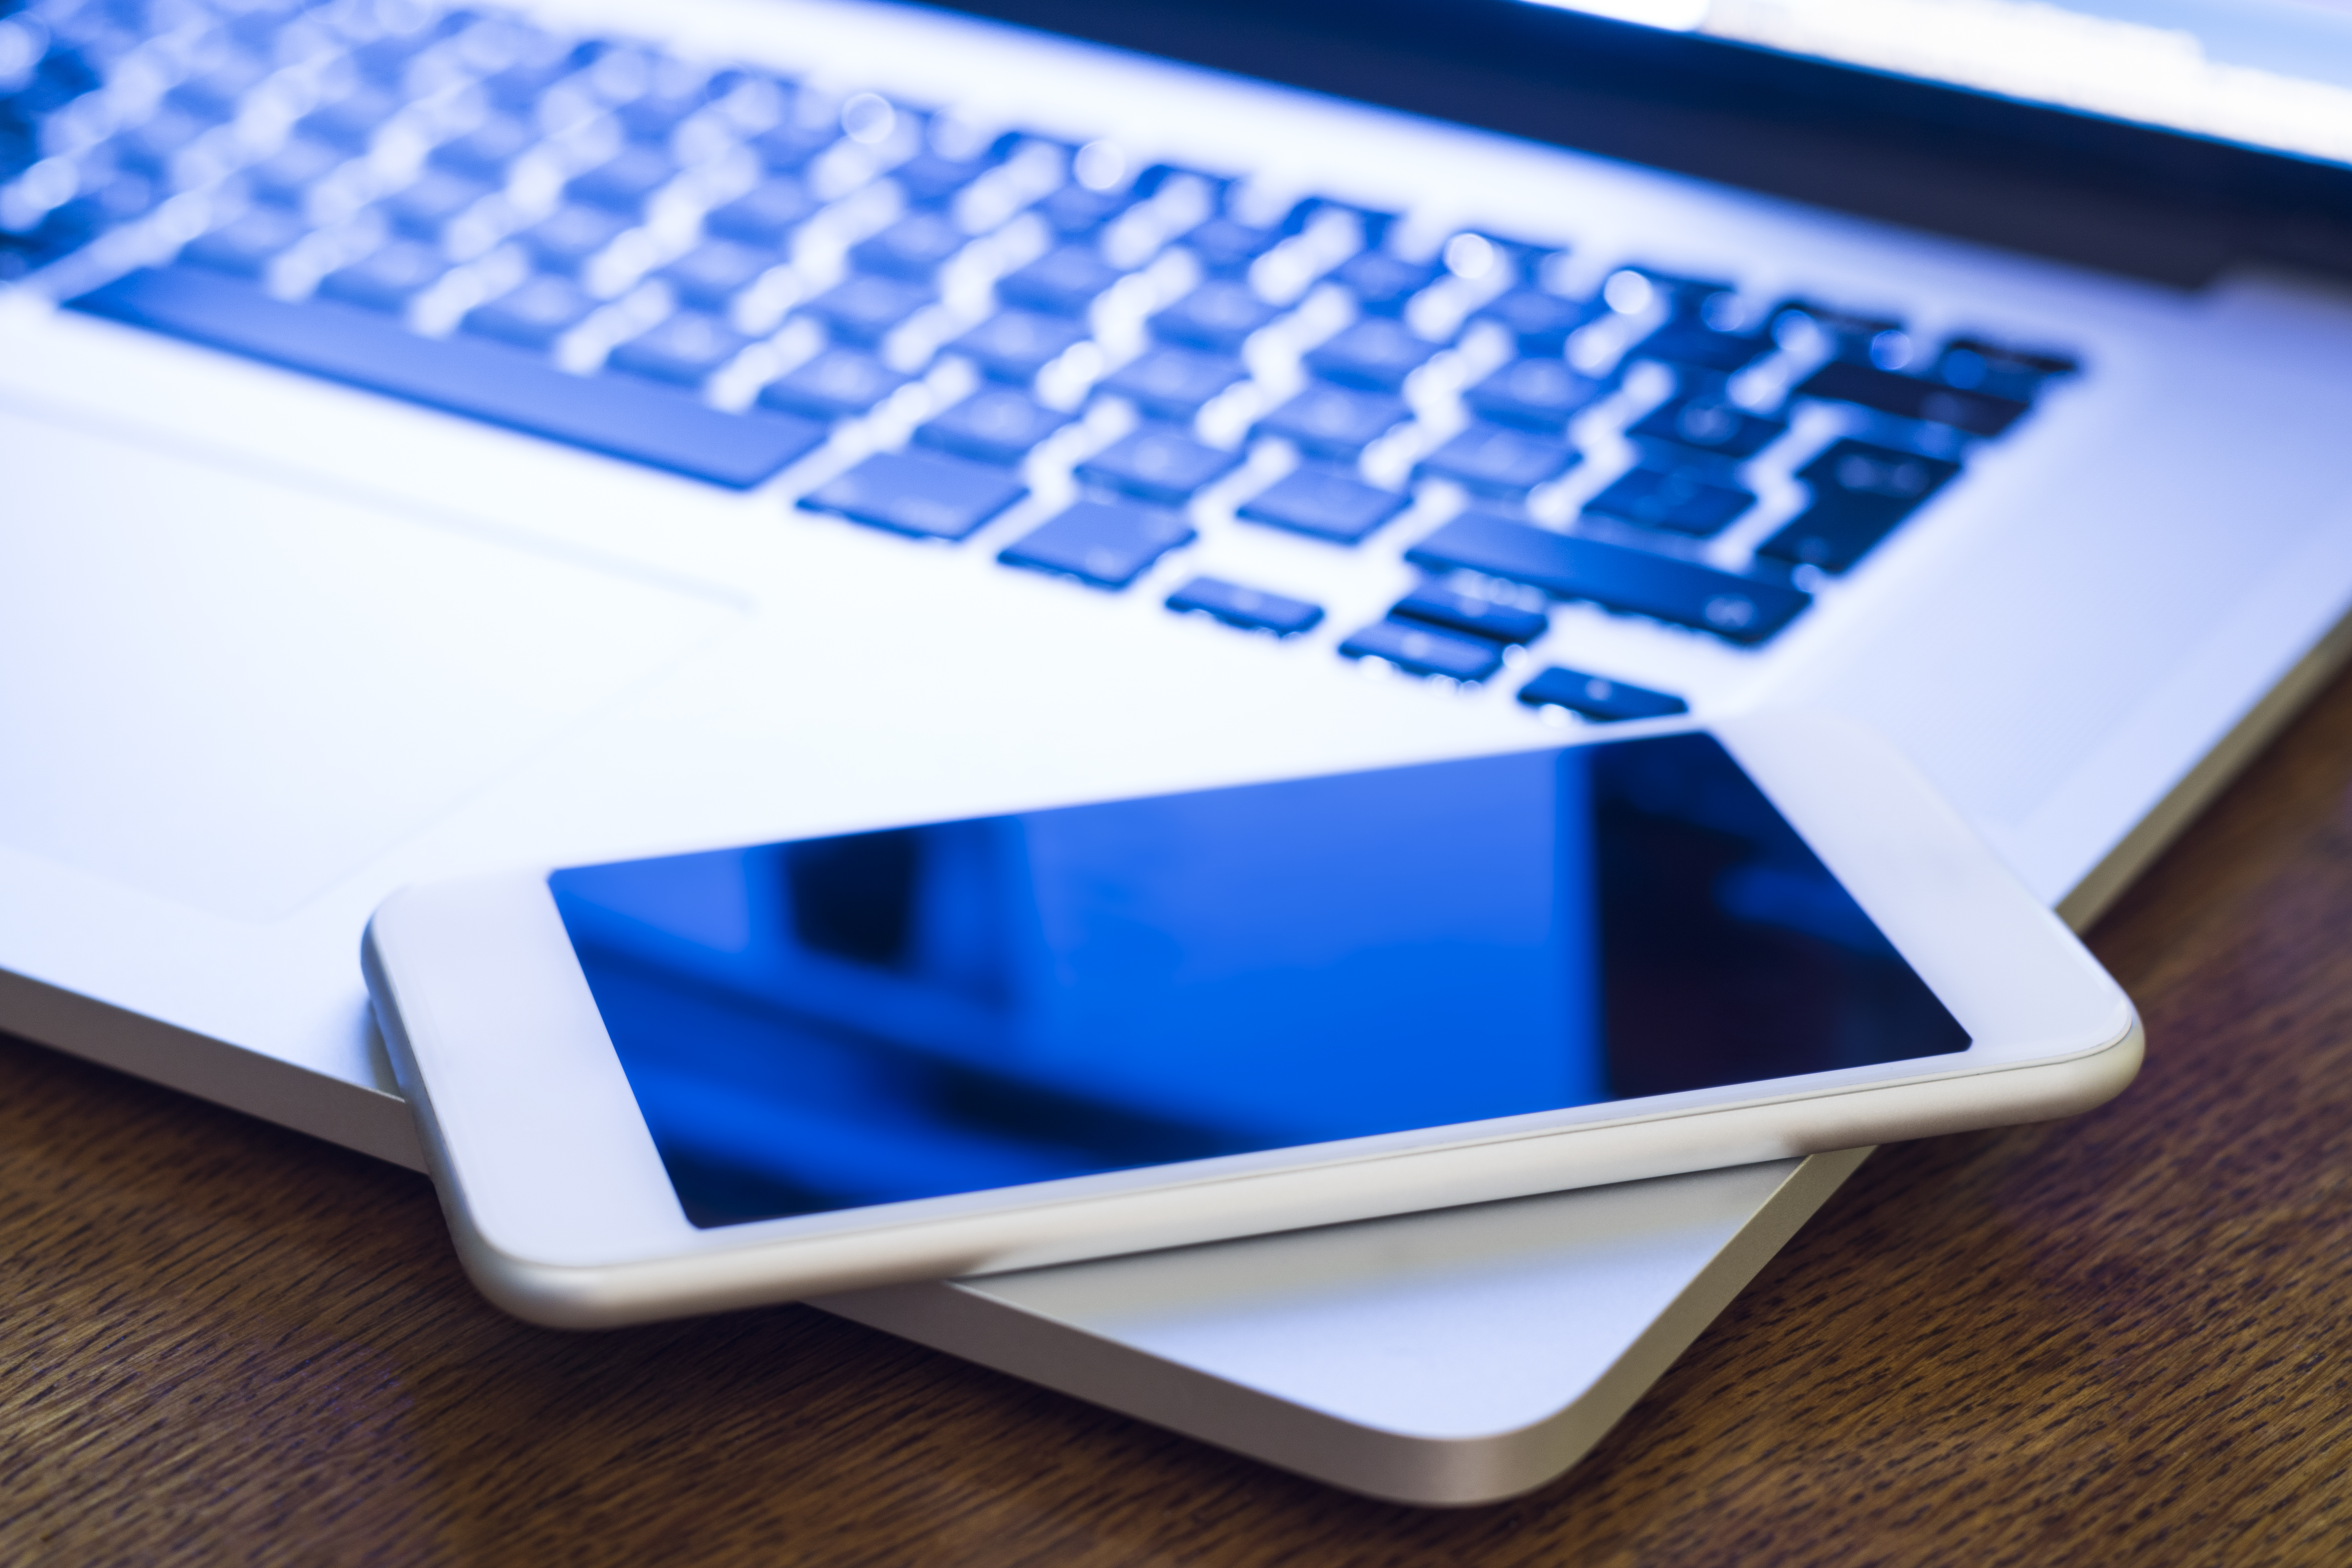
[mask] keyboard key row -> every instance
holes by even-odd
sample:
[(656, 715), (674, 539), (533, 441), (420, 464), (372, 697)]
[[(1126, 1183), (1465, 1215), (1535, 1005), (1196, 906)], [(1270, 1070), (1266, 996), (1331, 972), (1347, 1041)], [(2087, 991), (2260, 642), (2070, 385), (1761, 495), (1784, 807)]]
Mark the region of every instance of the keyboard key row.
[(1026, 487), (1004, 470), (941, 453), (908, 450), (874, 455), (815, 489), (800, 503), (806, 509), (835, 513), (857, 522), (916, 537), (960, 542), (1027, 494)]
[(1836, 442), (1796, 472), (1810, 488), (1813, 500), (1807, 509), (1759, 548), (1762, 556), (1832, 573), (1844, 573), (1960, 471), (1958, 464), (1848, 438)]
[(1080, 500), (999, 553), (1001, 563), (1073, 577), (1094, 587), (1123, 589), (1166, 552), (1190, 542), (1196, 536), (1190, 523), (1175, 513), (1131, 504)]
[(733, 488), (755, 486), (824, 442), (828, 431), (814, 421), (782, 413), (752, 419), (716, 410), (674, 389), (635, 376), (572, 376), (543, 359), (496, 342), (464, 336), (437, 340), (418, 336), (381, 312), (329, 300), (294, 304), (269, 298), (242, 281), (195, 267), (136, 270), (75, 300), (85, 311), (597, 452)]
[(1801, 589), (1744, 577), (1695, 563), (1597, 540), (1563, 534), (1500, 516), (1471, 510), (1454, 518), (1407, 552), (1407, 562), (1433, 573), (1463, 572), (1528, 584), (1557, 599), (1591, 601), (1611, 610), (1636, 613), (1714, 634), (1735, 643), (1753, 646), (1768, 639), (1810, 605), (1812, 596)]
[[(353, 48), (354, 85), (306, 114), (287, 143), (224, 187), (252, 203), (185, 248), (180, 264), (133, 274), (77, 301), (93, 311), (720, 485), (754, 486), (909, 388), (936, 344), (987, 380), (919, 426), (907, 450), (877, 454), (819, 488), (803, 505), (918, 538), (963, 540), (1028, 494), (1014, 468), (1073, 422), (1094, 390), (1130, 403), (1143, 422), (1076, 466), (1084, 498), (1002, 550), (1001, 561), (1120, 589), (1194, 536), (1177, 510), (1244, 464), (1226, 425), (1201, 440), (1202, 411), (1257, 373), (1286, 395), (1248, 429), (1288, 443), (1306, 461), (1238, 506), (1241, 520), (1354, 545), (1411, 508), (1394, 464), (1480, 499), (1406, 554), (1433, 578), (1342, 647), (1419, 673), (1480, 681), (1549, 630), (1548, 600), (1583, 600), (1755, 647), (1811, 603), (1804, 590), (1636, 547), (1646, 531), (1713, 540), (1793, 478), (1806, 499), (1753, 552), (1759, 571), (1810, 585), (1850, 569), (1956, 476), (1964, 444), (2006, 432), (2072, 360), (1961, 336), (1922, 356), (1900, 323), (1791, 300), (1758, 315), (1722, 280), (1622, 268), (1584, 299), (1560, 291), (1559, 252), (1488, 234), (1456, 234), (1432, 256), (1392, 251), (1395, 220), (1316, 197), (1259, 211), (1245, 184), (1012, 132), (973, 143), (950, 121), (866, 93), (824, 100), (773, 78), (688, 67), (628, 46), (542, 40), (435, 80), (478, 75), (488, 114), (433, 146), (414, 181), (371, 198), (352, 232), (375, 248), (329, 259), (313, 300), (286, 300), (285, 260), (313, 237), (319, 194), (366, 155), (421, 90), (418, 60), (489, 22), (459, 13)], [(171, 88), (155, 115), (114, 135), (89, 166), (146, 170), (155, 193), (110, 196), (129, 217), (151, 207), (203, 129), (230, 118), (269, 73), (244, 56)], [(1606, 447), (1628, 404), (1637, 462), (1584, 500), (1585, 535), (1504, 515)], [(940, 278), (969, 279), (965, 247), (1024, 207), (1042, 222), (982, 316), (940, 306)], [(1171, 595), (1171, 606), (1284, 636), (1317, 624), (1319, 606), (1205, 577)], [(1095, 323), (1147, 308), (1152, 283), (1105, 299), (1171, 245), (1197, 281), (1142, 320), (1149, 346), (1100, 353), (1117, 367), (1088, 390)], [(554, 209), (515, 206), (506, 193), (561, 122), (607, 126), (600, 152), (565, 164)], [(1673, 697), (1556, 668), (1521, 691), (1528, 703), (1609, 719)], [(861, 183), (881, 180), (896, 217), (849, 228), (814, 273), (794, 269), (802, 228)], [(1781, 453), (1792, 398), (1864, 409), (1844, 438), (1790, 473)], [(0, 239), (0, 267), (103, 230), (94, 191)], [(825, 344), (760, 388), (751, 414), (724, 413), (695, 396), (723, 369), (806, 353), (811, 323)], [(1318, 276), (1346, 300), (1271, 373), (1262, 351)], [(1479, 372), (1451, 413), (1426, 414), (1452, 382), (1420, 374), (1460, 340)], [(1628, 401), (1616, 363), (1670, 371), (1672, 396)], [(821, 286), (772, 350), (746, 353), (777, 327), (799, 288)], [(523, 271), (451, 273), (491, 244)], [(652, 245), (646, 217), (683, 211), (688, 232)], [(728, 184), (693, 186), (722, 153), (738, 160)], [(1742, 374), (1785, 350), (1793, 367), (1758, 381)], [(726, 196), (696, 220), (697, 187)]]
[(1586, 672), (1559, 667), (1549, 667), (1519, 689), (1517, 700), (1532, 708), (1561, 708), (1594, 721), (1610, 722), (1666, 717), (1688, 711), (1687, 704), (1678, 697)]
[(917, 441), (982, 461), (1009, 466), (1017, 465), (1044, 440), (1071, 422), (1071, 416), (1045, 406), (1023, 394), (1005, 387), (987, 385), (917, 429)]
[[(822, 442), (824, 426), (787, 413), (746, 419), (619, 377), (582, 378), (467, 339), (419, 339), (381, 315), (322, 303), (290, 305), (191, 268), (137, 272), (85, 299), (83, 308), (590, 447), (731, 485), (753, 485)], [(1802, 592), (1475, 512), (1445, 525), (1408, 556), (1430, 571), (1463, 570), (1528, 584), (1558, 598), (1586, 598), (1754, 644), (1770, 636), (1810, 602)], [(1825, 453), (1801, 473), (1822, 499), (1767, 547), (1768, 552), (1837, 565), (1949, 479), (1957, 465), (1847, 441)], [(810, 504), (900, 532), (961, 539), (1020, 496), (1023, 487), (999, 471), (966, 461), (898, 453), (873, 459), (819, 491)], [(1144, 426), (1079, 465), (1078, 478), (1160, 506), (1176, 506), (1239, 464), (1239, 454), (1205, 445), (1171, 426)], [(1331, 539), (1360, 538), (1404, 500), (1339, 474), (1302, 468), (1250, 502), (1240, 515)], [(1066, 417), (1008, 390), (969, 398), (924, 427), (925, 443), (997, 463), (1015, 459)], [(1467, 431), (1423, 465), (1424, 472), (1473, 475), (1475, 488), (1497, 473), (1528, 474), (1478, 455), (1498, 444), (1511, 461), (1531, 438), (1498, 426)], [(855, 361), (833, 362), (864, 395), (879, 379)], [(1542, 461), (1563, 468), (1573, 455), (1554, 446)], [(1108, 573), (1075, 571), (1095, 582)]]
[(1168, 608), (1180, 612), (1202, 614), (1244, 630), (1265, 631), (1282, 637), (1308, 631), (1325, 617), (1321, 607), (1307, 602), (1249, 588), (1214, 577), (1198, 576), (1181, 586), (1165, 600)]
[(1453, 635), (1430, 627), (1386, 619), (1365, 627), (1348, 637), (1339, 646), (1341, 656), (1352, 658), (1377, 658), (1413, 675), (1441, 677), (1467, 684), (1483, 681), (1502, 668), (1503, 657), (1497, 645), (1481, 638)]

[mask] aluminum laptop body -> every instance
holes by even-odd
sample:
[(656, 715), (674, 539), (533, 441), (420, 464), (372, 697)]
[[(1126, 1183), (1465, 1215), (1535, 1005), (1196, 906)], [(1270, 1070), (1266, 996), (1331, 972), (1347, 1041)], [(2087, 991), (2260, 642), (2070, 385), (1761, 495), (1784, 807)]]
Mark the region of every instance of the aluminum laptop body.
[[(88, 33), (107, 84), (0, 191), (24, 278), (0, 298), (0, 1027), (404, 1164), (420, 1163), (353, 962), (362, 921), (394, 886), (493, 863), (566, 863), (1535, 745), (1630, 712), (1803, 701), (1861, 714), (1903, 742), (2042, 894), (2086, 921), (2333, 664), (2352, 584), (2352, 491), (2339, 437), (2352, 410), (2352, 294), (2307, 276), (2242, 267), (2194, 289), (2057, 264), (1493, 134), (935, 12), (705, 0), (664, 8), (575, 3), (494, 16), (382, 8), (160, 10), (148, 42)], [(1859, 1161), (1852, 1154), (850, 1300), (834, 1309), (1359, 1490), (1423, 1502), (1476, 1502), (1535, 1486), (1573, 1462)], [(444, 153), (504, 115), (542, 138), (503, 172)], [(37, 63), (82, 34), (64, 5), (8, 20)], [(80, 242), (41, 239), (131, 176), (150, 181)], [(342, 150), (301, 184), (296, 140)]]

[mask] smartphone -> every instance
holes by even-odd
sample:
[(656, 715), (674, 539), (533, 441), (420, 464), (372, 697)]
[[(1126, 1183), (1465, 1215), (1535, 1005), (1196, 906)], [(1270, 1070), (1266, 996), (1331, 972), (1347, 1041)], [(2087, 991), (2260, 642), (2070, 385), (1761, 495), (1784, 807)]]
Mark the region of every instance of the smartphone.
[(362, 944), (370, 991), (468, 1273), (496, 1304), (551, 1326), (613, 1325), (904, 1280), (996, 1271), (1801, 1154), (2075, 1112), (2116, 1094), (2138, 1068), (2142, 1034), (2124, 993), (1885, 742), (1843, 720), (1790, 713), (1530, 752), (413, 887), (383, 903)]

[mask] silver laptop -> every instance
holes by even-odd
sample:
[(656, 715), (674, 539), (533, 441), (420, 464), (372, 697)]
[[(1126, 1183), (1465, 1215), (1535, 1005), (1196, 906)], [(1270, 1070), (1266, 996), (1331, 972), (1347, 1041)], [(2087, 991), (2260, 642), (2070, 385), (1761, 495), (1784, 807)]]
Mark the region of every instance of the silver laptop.
[[(37, 3), (0, 19), (0, 1027), (405, 1164), (419, 1159), (370, 1021), (353, 953), (368, 910), (404, 881), (499, 862), (564, 863), (1533, 745), (1633, 715), (1790, 700), (1844, 708), (1888, 729), (2049, 899), (2086, 920), (2330, 664), (2352, 584), (2352, 489), (2339, 439), (2352, 408), (2352, 295), (2312, 276), (2243, 265), (2193, 288), (2044, 260), (1383, 109), (931, 11), (733, 0), (490, 7)], [(1507, 1496), (1570, 1465), (1857, 1162), (1846, 1155), (833, 1302), (836, 1309), (1360, 1491), (1436, 1503)], [(1488, 4), (1361, 16), (1359, 44), (1454, 78), (1465, 28), (1541, 65), (1543, 47), (1647, 50), (1661, 24), (2085, 110), (2196, 128), (2247, 164), (2254, 214), (2329, 192), (2336, 18), (2263, 11), (2306, 47), (2207, 57), (2139, 20), (1977, 0), (1846, 5), (1606, 5), (1607, 24)], [(2129, 42), (2178, 68), (2118, 87), (2095, 60)], [(1199, 55), (1257, 37), (1204, 5)], [(2084, 68), (2005, 79), (2003, 62), (2065, 58)]]

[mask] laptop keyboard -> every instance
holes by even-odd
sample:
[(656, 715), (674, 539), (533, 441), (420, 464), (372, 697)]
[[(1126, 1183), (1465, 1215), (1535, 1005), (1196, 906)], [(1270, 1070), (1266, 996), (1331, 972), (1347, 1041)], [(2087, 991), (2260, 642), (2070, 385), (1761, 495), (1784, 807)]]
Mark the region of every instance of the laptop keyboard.
[[(1508, 234), (1435, 231), (1412, 216), (1048, 137), (613, 40), (568, 38), (494, 13), (333, 3), (56, 0), (0, 16), (0, 281), (29, 280), (78, 310), (721, 487), (773, 487), (797, 509), (935, 542), (966, 541), (1034, 496), (1068, 500), (994, 548), (998, 563), (1121, 594), (1213, 529), (1277, 529), (1340, 552), (1394, 551), (1423, 580), (1372, 625), (1329, 626), (1322, 605), (1255, 584), (1191, 574), (1165, 604), (1249, 633), (1331, 638), (1339, 655), (1460, 684), (1510, 678), (1529, 710), (1604, 722), (1683, 711), (1682, 697), (1535, 658), (1559, 603), (1583, 602), (1745, 649), (1766, 646), (1964, 472), (1972, 448), (2006, 435), (2073, 359), (1973, 335), (1916, 342), (1902, 321), (1814, 298), (1753, 299), (1731, 278), (1696, 278)], [(1795, 510), (1759, 526), (1765, 493), (1801, 496)]]

